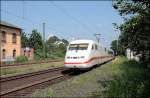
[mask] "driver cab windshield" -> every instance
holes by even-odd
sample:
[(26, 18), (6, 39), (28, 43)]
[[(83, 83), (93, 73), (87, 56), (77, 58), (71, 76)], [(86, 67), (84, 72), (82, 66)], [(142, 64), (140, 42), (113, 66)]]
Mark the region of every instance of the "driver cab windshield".
[(81, 44), (70, 44), (69, 48), (67, 49), (70, 50), (87, 50), (88, 48), (89, 43), (88, 45), (88, 43), (85, 43)]

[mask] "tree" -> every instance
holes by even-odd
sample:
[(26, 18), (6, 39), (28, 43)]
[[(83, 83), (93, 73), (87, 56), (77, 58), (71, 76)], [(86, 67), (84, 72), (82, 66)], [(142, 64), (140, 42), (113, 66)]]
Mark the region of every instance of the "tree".
[(32, 33), (29, 38), (29, 43), (30, 47), (34, 48), (34, 50), (36, 50), (40, 49), (40, 51), (43, 47), (42, 41), (42, 37), (39, 32), (36, 31), (38, 30), (32, 30)]
[(69, 43), (67, 40), (63, 39), (62, 38), (62, 42), (66, 44), (67, 46)]
[(51, 52), (55, 50), (56, 49), (54, 44), (55, 42), (61, 40), (56, 36), (51, 36), (53, 37), (49, 37), (48, 41), (47, 39), (45, 46), (46, 44), (46, 49), (47, 51), (51, 51)]
[(123, 49), (120, 44), (119, 40), (113, 40), (111, 44), (111, 48), (114, 52), (115, 57), (117, 55), (124, 55), (125, 53), (124, 54)]
[(29, 40), (26, 33), (24, 32), (22, 32), (21, 35), (21, 44), (23, 48), (26, 47), (28, 47), (29, 43)]
[(50, 38), (46, 41), (50, 44), (56, 43), (54, 42), (61, 40), (56, 36), (51, 36), (53, 37), (48, 37)]
[(49, 37), (45, 44), (46, 48), (47, 57), (53, 55), (60, 57), (64, 57), (66, 50), (66, 46), (68, 45), (68, 41), (65, 39), (61, 39), (56, 36), (51, 36), (53, 37)]
[(118, 51), (117, 40), (113, 40), (111, 44), (111, 48), (114, 52), (114, 55), (117, 55), (118, 53)]
[(119, 26), (118, 25), (120, 32), (121, 30), (121, 34), (119, 38), (120, 44), (125, 48), (129, 48), (136, 52), (136, 54), (142, 54), (142, 61), (145, 62), (150, 63), (150, 33), (149, 35), (150, 29), (150, 0), (116, 0), (114, 1), (113, 2), (113, 7), (118, 11), (121, 16), (123, 16), (125, 22)]

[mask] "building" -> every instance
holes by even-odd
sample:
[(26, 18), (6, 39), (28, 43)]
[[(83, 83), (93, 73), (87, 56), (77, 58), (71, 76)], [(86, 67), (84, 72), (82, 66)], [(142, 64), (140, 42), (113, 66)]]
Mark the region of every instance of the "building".
[(21, 28), (10, 23), (4, 21), (0, 21), (0, 38), (1, 36), (0, 40), (1, 38), (0, 49), (0, 55), (1, 59), (0, 59), (2, 62), (9, 61), (14, 61), (16, 57), (21, 55), (21, 33), (22, 29)]
[(139, 62), (142, 55), (140, 54), (136, 54), (135, 56), (135, 51), (133, 51), (129, 48), (127, 48), (126, 51), (126, 57), (130, 60), (137, 60), (135, 61)]
[(21, 53), (21, 55), (23, 55), (27, 57), (29, 59), (27, 60), (32, 60), (34, 57), (34, 49), (29, 47), (25, 47), (27, 48), (22, 48)]

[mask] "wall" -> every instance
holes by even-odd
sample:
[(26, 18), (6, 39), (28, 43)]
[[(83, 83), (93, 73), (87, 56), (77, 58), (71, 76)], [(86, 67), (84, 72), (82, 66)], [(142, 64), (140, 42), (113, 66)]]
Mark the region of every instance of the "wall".
[(34, 58), (34, 49), (33, 48), (25, 47), (27, 48), (22, 48), (21, 51), (21, 55), (23, 55), (29, 58), (27, 59), (29, 60), (33, 60)]
[[(16, 57), (21, 55), (21, 30), (13, 28), (6, 27), (4, 26), (0, 26), (0, 31), (1, 35), (3, 30), (4, 31), (6, 32), (6, 44), (5, 42), (1, 42), (1, 59), (2, 57), (2, 50), (5, 49), (6, 51), (6, 58), (9, 57), (13, 57), (13, 51), (15, 48), (16, 52)], [(13, 43), (12, 40), (12, 34), (15, 33), (16, 33), (16, 43)]]

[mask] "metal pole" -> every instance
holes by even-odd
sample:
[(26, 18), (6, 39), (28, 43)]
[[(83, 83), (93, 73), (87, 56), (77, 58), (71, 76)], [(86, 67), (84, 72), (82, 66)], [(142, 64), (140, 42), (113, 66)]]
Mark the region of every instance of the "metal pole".
[[(98, 44), (100, 44), (100, 38), (101, 34), (99, 33), (95, 33), (94, 36), (95, 36), (97, 41), (98, 41)], [(101, 48), (101, 47), (100, 46), (100, 48)], [(100, 54), (101, 56), (101, 53)], [(100, 60), (101, 62), (101, 59)]]
[(117, 57), (118, 55), (118, 38), (117, 40)]
[(100, 38), (101, 34), (99, 33), (95, 33), (94, 36), (95, 36), (97, 41), (98, 41), (99, 44), (100, 42)]
[(43, 57), (45, 60), (45, 23), (43, 23)]
[(2, 67), (2, 58), (1, 56), (2, 52), (1, 54), (2, 50), (2, 34), (0, 29), (0, 64)]

